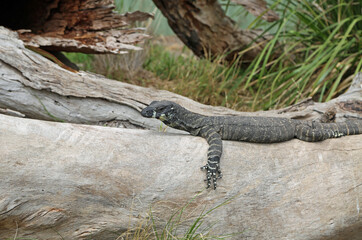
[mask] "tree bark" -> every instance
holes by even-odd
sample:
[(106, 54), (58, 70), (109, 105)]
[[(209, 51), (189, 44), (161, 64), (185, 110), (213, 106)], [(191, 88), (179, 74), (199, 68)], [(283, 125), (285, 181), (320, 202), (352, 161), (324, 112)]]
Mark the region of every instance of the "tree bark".
[(208, 214), (201, 229), (212, 226), (211, 236), (222, 234), (239, 233), (230, 239), (291, 239), (295, 240), (318, 239), (359, 240), (362, 236), (362, 221), (360, 209), (362, 194), (362, 135), (349, 136), (338, 139), (331, 139), (318, 143), (310, 143), (297, 140), (273, 144), (256, 144), (241, 142), (224, 141), (224, 152), (221, 162), (223, 177), (219, 182), (217, 190), (205, 190), (205, 174), (199, 167), (205, 164), (208, 146), (204, 139), (187, 135), (170, 134), (144, 130), (108, 128), (104, 127), (40, 121), (0, 115), (0, 239), (22, 238), (41, 239), (113, 239), (146, 223), (151, 211), (157, 229), (161, 231), (171, 214), (195, 198), (182, 213), (184, 217), (178, 225), (178, 234), (184, 234), (186, 230), (201, 213), (227, 201), (229, 202)]
[(16, 1), (4, 0), (0, 12), (0, 24), (14, 30), (18, 30), (19, 35), (27, 47), (38, 47), (44, 50), (51, 51), (61, 51), (91, 53), (124, 53), (130, 50), (140, 50), (141, 48), (134, 45), (149, 37), (141, 28), (132, 28), (131, 24), (136, 21), (144, 21), (153, 16), (151, 14), (139, 12), (129, 13), (122, 15), (114, 12), (113, 0), (56, 0), (44, 1), (40, 0)]
[(184, 0), (180, 1), (176, 0), (152, 0), (167, 19), (170, 26), (178, 37), (182, 40), (182, 42), (192, 50), (194, 54), (200, 57), (209, 57), (212, 59), (216, 57), (226, 55), (226, 60), (231, 61), (236, 59), (242, 50), (249, 49), (241, 55), (242, 62), (250, 62), (260, 53), (271, 36), (259, 38), (261, 31), (253, 30), (245, 30), (237, 29), (234, 22), (231, 18), (227, 17), (219, 4), (216, 0)]

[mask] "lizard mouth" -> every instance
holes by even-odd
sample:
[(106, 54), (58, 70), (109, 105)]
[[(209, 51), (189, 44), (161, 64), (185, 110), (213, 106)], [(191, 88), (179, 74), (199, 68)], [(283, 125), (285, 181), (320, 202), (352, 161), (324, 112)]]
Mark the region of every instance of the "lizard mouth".
[(148, 109), (146, 108), (141, 111), (141, 115), (144, 117), (151, 118), (157, 118), (157, 119), (162, 115), (164, 114), (161, 114), (152, 109)]
[(156, 115), (156, 113), (153, 109), (149, 109), (145, 108), (141, 111), (141, 115), (144, 117), (150, 118), (152, 117), (156, 117), (153, 115)]

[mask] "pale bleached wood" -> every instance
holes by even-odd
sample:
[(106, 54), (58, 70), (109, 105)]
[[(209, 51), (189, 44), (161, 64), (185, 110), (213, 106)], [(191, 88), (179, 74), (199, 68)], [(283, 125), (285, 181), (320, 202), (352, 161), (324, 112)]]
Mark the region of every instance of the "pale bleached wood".
[(204, 190), (205, 173), (199, 169), (206, 162), (207, 144), (203, 138), (135, 129), (122, 129), (34, 120), (0, 115), (0, 239), (13, 239), (15, 235), (20, 238), (41, 239), (115, 239), (125, 231), (146, 222), (146, 218), (151, 208), (157, 228), (161, 228), (172, 213), (189, 202), (198, 192), (203, 191), (183, 212), (188, 221), (181, 222), (178, 233), (182, 234), (201, 212), (229, 200), (228, 204), (216, 209), (205, 219), (205, 227), (212, 226), (212, 235), (240, 232), (231, 239), (268, 239), (272, 240), (289, 239), (297, 240), (321, 239), (358, 240), (362, 238), (362, 219), (360, 209), (362, 194), (362, 135), (349, 136), (317, 143), (310, 143), (297, 140), (274, 144), (258, 144), (224, 141), (224, 152), (221, 163), (224, 176), (219, 182), (217, 190)]

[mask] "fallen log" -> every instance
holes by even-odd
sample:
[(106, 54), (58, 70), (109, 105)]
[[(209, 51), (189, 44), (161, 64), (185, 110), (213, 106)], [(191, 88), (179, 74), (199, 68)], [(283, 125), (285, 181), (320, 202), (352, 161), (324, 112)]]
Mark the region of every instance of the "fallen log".
[(212, 226), (210, 236), (221, 234), (240, 233), (230, 239), (340, 239), (357, 240), (362, 238), (362, 221), (360, 209), (360, 201), (362, 197), (362, 135), (349, 136), (338, 139), (330, 139), (323, 142), (311, 143), (294, 140), (288, 142), (271, 144), (254, 144), (243, 142), (224, 141), (224, 154), (222, 160), (223, 177), (217, 190), (205, 190), (204, 173), (198, 168), (205, 163), (208, 145), (204, 139), (190, 136), (133, 129), (122, 129), (36, 120), (0, 115), (0, 239), (24, 238), (41, 239), (115, 239), (130, 229), (135, 229), (145, 223), (148, 215), (152, 214), (156, 229), (162, 229), (171, 214), (191, 201), (183, 212), (186, 219), (178, 224), (178, 233), (182, 234), (203, 211), (229, 201), (207, 215), (204, 220), (205, 227)]
[(38, 54), (26, 48), (16, 33), (0, 26), (0, 108), (5, 109), (1, 112), (18, 112), (20, 116), (46, 120), (104, 125), (111, 125), (138, 128), (159, 128), (160, 122), (153, 119), (145, 119), (139, 114), (140, 110), (154, 100), (170, 100), (176, 102), (192, 111), (207, 115), (251, 115), (285, 117), (299, 119), (317, 119), (325, 112), (332, 107), (336, 107), (336, 120), (340, 121), (347, 116), (361, 116), (362, 94), (362, 74), (355, 76), (354, 83), (346, 93), (326, 103), (316, 103), (311, 100), (307, 100), (293, 106), (283, 109), (264, 112), (263, 111), (252, 113), (239, 112), (222, 107), (214, 107), (201, 104), (179, 95), (166, 91), (150, 89), (111, 80), (99, 75), (83, 71), (73, 72), (67, 70)]

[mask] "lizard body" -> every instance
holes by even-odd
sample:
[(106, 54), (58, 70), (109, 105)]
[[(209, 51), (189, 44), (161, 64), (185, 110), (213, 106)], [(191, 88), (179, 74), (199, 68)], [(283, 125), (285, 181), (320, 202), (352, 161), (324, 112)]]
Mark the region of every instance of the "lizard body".
[(220, 164), (220, 160), (222, 153), (222, 140), (244, 141), (258, 143), (273, 143), (287, 141), (296, 138), (305, 141), (313, 142), (322, 141), (326, 139), (339, 137), (347, 135), (362, 134), (362, 120), (350, 120), (339, 123), (321, 123), (310, 121), (304, 121), (292, 119), (271, 117), (224, 116), (206, 116), (192, 112), (171, 101), (155, 101), (141, 111), (142, 116), (150, 118), (157, 118), (169, 126), (178, 129), (186, 131), (195, 136), (200, 136), (206, 139), (209, 145), (208, 154), (208, 160), (206, 165), (201, 168), (207, 170), (207, 187), (211, 187), (211, 180), (216, 190), (216, 180), (221, 177)]

